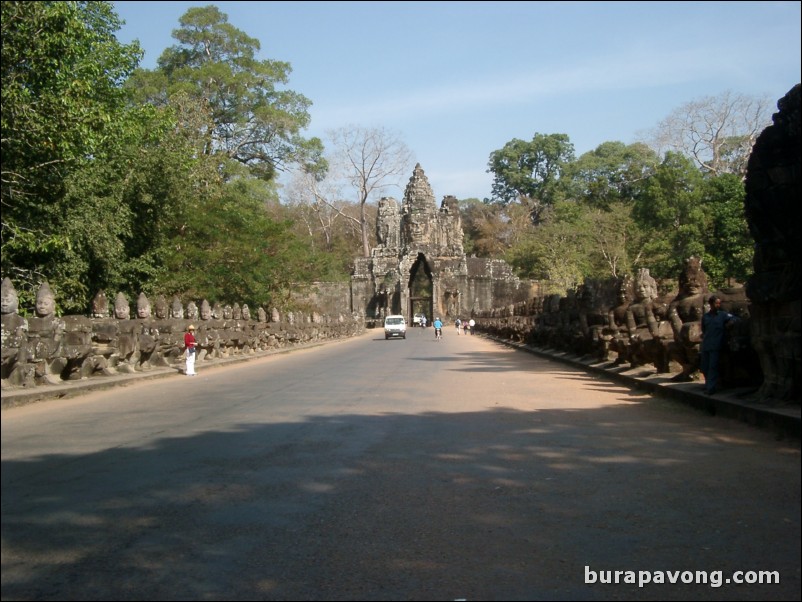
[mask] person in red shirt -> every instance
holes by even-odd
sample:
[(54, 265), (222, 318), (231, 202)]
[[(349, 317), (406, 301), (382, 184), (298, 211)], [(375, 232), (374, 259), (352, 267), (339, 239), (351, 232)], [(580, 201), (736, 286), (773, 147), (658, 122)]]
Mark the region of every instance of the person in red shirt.
[(195, 325), (189, 325), (186, 333), (184, 337), (184, 342), (186, 350), (186, 369), (185, 374), (189, 376), (195, 376), (196, 340), (194, 335), (195, 329)]

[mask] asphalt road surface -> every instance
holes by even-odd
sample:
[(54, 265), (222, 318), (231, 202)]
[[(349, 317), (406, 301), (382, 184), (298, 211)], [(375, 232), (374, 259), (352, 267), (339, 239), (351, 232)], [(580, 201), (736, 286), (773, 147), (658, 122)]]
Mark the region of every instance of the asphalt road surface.
[(385, 340), (381, 331), (316, 348), (203, 371), (196, 377), (177, 376), (68, 399), (10, 409), (2, 412), (2, 600), (800, 600), (800, 449), (798, 441), (778, 441), (768, 432), (649, 396), (565, 366), (446, 328), (441, 342), (430, 328), (410, 330), (406, 340)]

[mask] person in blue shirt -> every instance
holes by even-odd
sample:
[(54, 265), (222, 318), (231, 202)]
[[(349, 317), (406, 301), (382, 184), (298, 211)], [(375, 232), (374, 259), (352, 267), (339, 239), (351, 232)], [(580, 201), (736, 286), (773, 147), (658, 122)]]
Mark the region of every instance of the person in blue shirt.
[(435, 335), (438, 340), (442, 337), (442, 328), (443, 324), (438, 316), (433, 323), (433, 326), (435, 330)]
[(720, 354), (725, 345), (727, 328), (733, 324), (737, 317), (721, 309), (721, 299), (713, 294), (708, 301), (710, 308), (702, 317), (701, 370), (705, 377), (705, 392), (711, 395), (720, 390), (718, 384)]

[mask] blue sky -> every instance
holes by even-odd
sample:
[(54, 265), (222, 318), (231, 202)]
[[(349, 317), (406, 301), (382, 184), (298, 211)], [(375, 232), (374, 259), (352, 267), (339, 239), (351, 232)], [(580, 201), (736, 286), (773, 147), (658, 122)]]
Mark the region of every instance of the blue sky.
[[(778, 100), (800, 80), (800, 2), (191, 2), (124, 2), (112, 2), (125, 24), (117, 37), (124, 43), (137, 38), (145, 51), (142, 67), (153, 68), (162, 50), (176, 43), (171, 34), (188, 8), (213, 4), (229, 17), (229, 23), (260, 41), (262, 58), (289, 62), (292, 67), (288, 88), (310, 98), (312, 123), (305, 135), (324, 137), (326, 130), (352, 125), (387, 128), (400, 136), (426, 172), (438, 202), (446, 195), (484, 198), (490, 195), (492, 176), (486, 172), (490, 153), (514, 138), (530, 140), (534, 134), (567, 133), (579, 156), (608, 140), (632, 143), (683, 103), (728, 91)], [(388, 193), (401, 199), (403, 187)]]

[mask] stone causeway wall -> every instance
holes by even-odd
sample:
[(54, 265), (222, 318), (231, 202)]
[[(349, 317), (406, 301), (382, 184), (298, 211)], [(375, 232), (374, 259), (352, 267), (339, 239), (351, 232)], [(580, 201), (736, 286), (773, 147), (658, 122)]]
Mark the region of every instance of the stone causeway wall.
[(358, 335), (364, 331), (364, 319), (350, 315), (288, 312), (282, 316), (275, 308), (269, 314), (260, 308), (255, 319), (238, 309), (218, 306), (207, 313), (208, 304), (201, 303), (202, 314), (187, 318), (159, 317), (151, 315), (149, 305), (138, 301), (136, 318), (130, 319), (123, 310), (121, 317), (68, 315), (59, 317), (52, 313), (43, 314), (40, 310), (53, 301), (45, 290), (37, 304), (37, 316), (26, 318), (18, 314), (14, 305), (15, 294), (10, 281), (3, 280), (2, 347), (2, 390), (50, 385), (76, 380), (145, 372), (158, 367), (171, 367), (183, 372), (185, 359), (184, 336), (190, 324), (194, 325), (197, 342), (197, 366), (202, 367), (204, 361), (239, 356), (257, 355), (261, 352)]

